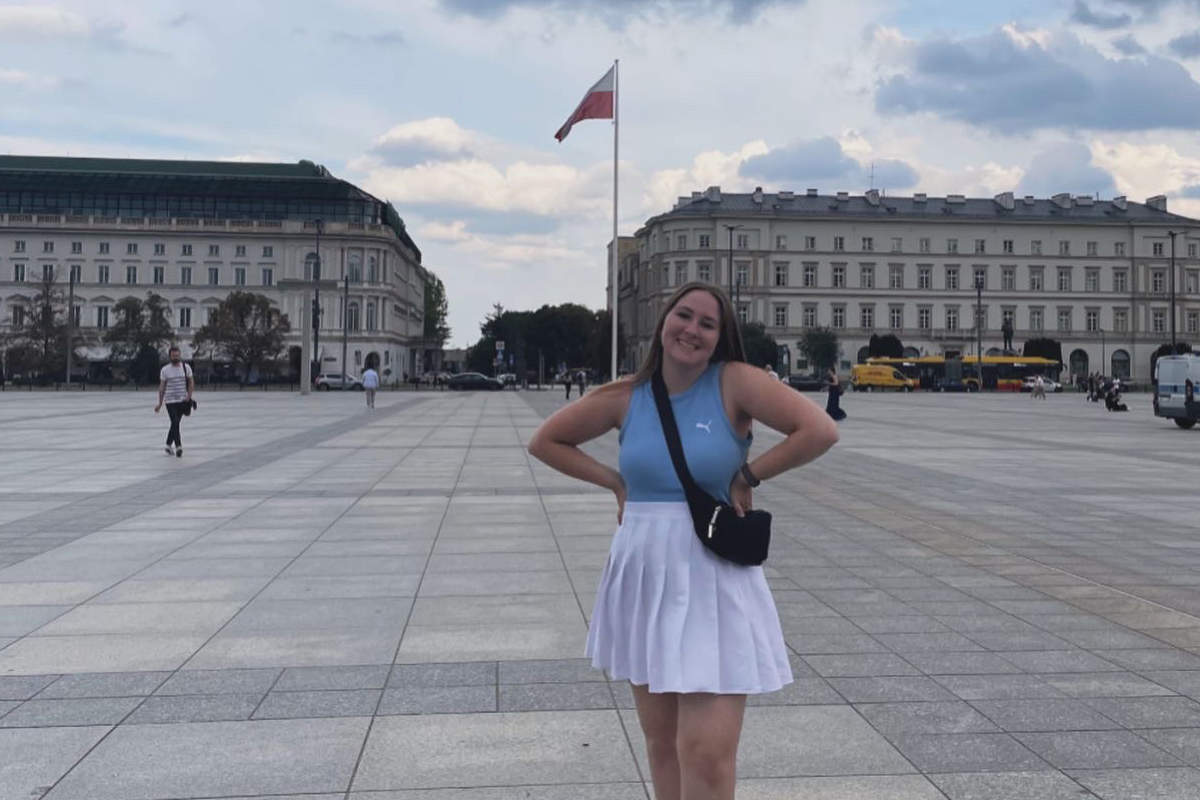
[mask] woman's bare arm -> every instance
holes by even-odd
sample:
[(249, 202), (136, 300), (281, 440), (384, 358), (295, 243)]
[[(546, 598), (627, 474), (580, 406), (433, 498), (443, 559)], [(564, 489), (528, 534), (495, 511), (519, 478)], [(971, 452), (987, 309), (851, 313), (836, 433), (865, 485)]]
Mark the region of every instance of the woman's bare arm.
[(618, 385), (598, 389), (556, 412), (539, 427), (528, 445), (528, 453), (561, 473), (615, 491), (623, 491), (623, 482), (618, 471), (598, 461), (580, 449), (579, 445), (596, 438), (619, 426), (629, 401), (631, 387)]

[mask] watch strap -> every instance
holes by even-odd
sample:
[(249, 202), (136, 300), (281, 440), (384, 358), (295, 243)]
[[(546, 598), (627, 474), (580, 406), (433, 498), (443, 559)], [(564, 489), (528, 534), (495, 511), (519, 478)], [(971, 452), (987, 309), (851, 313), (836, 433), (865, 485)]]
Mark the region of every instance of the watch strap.
[(749, 467), (748, 463), (744, 462), (740, 468), (740, 473), (748, 485), (752, 488), (759, 486), (761, 484), (761, 480), (755, 476)]

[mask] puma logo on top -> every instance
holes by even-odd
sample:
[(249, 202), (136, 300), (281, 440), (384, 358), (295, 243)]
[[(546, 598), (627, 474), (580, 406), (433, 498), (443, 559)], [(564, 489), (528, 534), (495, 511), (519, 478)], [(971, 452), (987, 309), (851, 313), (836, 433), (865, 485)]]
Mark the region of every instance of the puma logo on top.
[(711, 431), (710, 427), (712, 423), (712, 420), (708, 420), (710, 421), (704, 423), (698, 422), (696, 424), (696, 428), (702, 429), (711, 435)]

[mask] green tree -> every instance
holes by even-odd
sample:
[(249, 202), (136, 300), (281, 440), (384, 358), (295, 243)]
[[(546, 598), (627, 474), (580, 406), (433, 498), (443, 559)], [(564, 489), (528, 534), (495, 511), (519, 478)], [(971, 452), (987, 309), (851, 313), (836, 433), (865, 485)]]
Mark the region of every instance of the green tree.
[(436, 342), (439, 347), (449, 339), (452, 330), (447, 325), (448, 304), (444, 284), (437, 275), (430, 271), (426, 270), (424, 305), (424, 338)]
[(741, 325), (741, 333), (747, 362), (753, 365), (761, 367), (768, 365), (775, 365), (778, 358), (777, 341), (767, 333), (765, 325), (760, 322), (749, 322)]
[(1061, 342), (1048, 337), (1038, 337), (1026, 341), (1023, 346), (1022, 355), (1029, 357), (1041, 357), (1063, 363)]
[(879, 357), (902, 358), (904, 349), (901, 340), (892, 333), (882, 335), (876, 334), (871, 335), (868, 346), (868, 357)]
[(805, 328), (798, 343), (798, 349), (807, 359), (815, 372), (822, 372), (836, 365), (841, 353), (840, 343), (835, 332), (827, 328), (821, 327)]
[(245, 379), (253, 372), (276, 360), (284, 352), (284, 337), (291, 329), (287, 315), (279, 311), (265, 295), (235, 291), (221, 302), (210, 321), (196, 333), (194, 343), (197, 349), (209, 349), (215, 357), (230, 361)]
[(122, 298), (114, 308), (115, 322), (104, 335), (104, 341), (109, 347), (111, 360), (126, 363), (131, 379), (141, 383), (150, 383), (156, 381), (168, 344), (173, 340), (173, 332), (168, 318), (169, 310), (166, 300), (156, 293), (149, 292), (145, 300), (132, 296)]

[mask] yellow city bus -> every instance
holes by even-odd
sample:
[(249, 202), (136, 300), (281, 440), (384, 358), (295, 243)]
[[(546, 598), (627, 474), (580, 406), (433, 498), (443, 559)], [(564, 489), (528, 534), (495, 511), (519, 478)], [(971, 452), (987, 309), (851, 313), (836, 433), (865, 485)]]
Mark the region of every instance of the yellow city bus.
[[(918, 379), (920, 388), (937, 389), (940, 383), (947, 379), (963, 381), (968, 389), (977, 389), (978, 356), (972, 355), (948, 358), (939, 355), (908, 358), (874, 357), (866, 359), (868, 364), (893, 366), (909, 377)], [(1061, 362), (1038, 357), (1010, 356), (994, 356), (984, 355), (982, 361), (983, 388), (1004, 391), (1020, 391), (1025, 379), (1039, 374), (1057, 381), (1062, 368)]]

